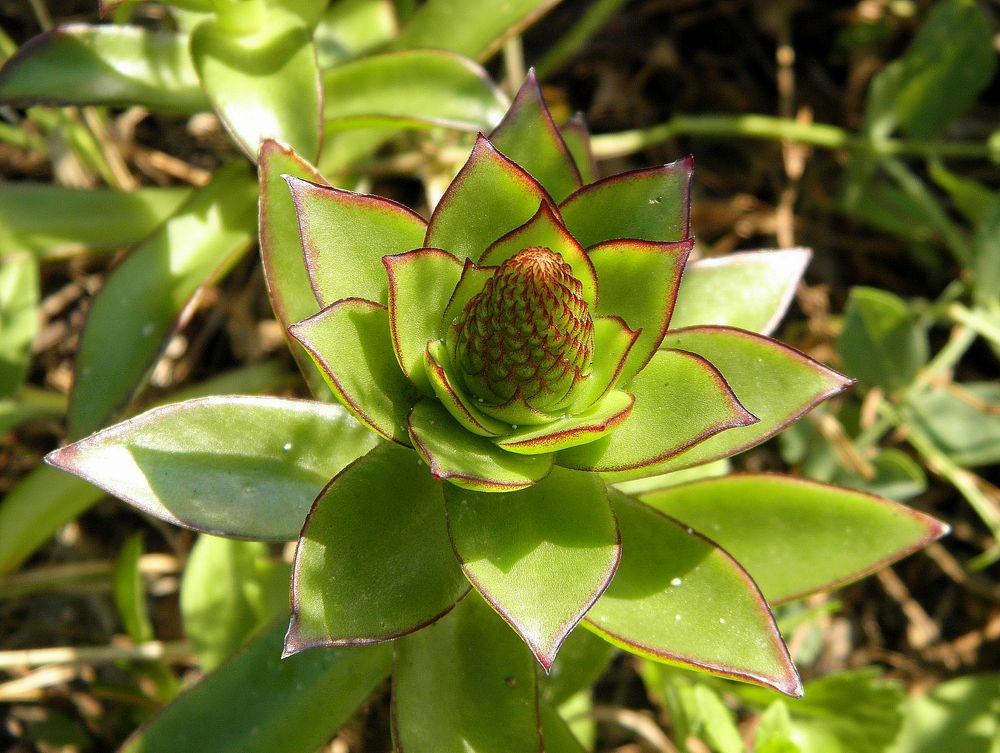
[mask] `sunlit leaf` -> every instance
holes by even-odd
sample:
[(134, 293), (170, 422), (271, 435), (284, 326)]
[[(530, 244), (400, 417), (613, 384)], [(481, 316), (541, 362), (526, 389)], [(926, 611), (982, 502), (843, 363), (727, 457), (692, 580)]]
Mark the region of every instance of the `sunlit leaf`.
[(39, 329), (39, 319), (37, 309), (39, 297), (39, 273), (37, 260), (25, 253), (15, 256), (0, 257), (0, 399), (12, 396), (21, 384), (27, 372), (31, 356), (31, 344)]

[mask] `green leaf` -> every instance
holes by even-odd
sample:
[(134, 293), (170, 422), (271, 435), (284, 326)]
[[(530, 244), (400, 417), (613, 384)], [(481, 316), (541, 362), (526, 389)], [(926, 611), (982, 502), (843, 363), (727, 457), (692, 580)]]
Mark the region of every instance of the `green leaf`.
[(871, 386), (879, 386), (891, 391), (897, 391), (909, 385), (927, 360), (929, 348), (925, 329), (916, 323), (904, 301), (888, 291), (873, 288), (853, 287), (845, 307), (843, 329), (837, 346), (846, 371)]
[(588, 692), (607, 668), (617, 652), (615, 647), (588, 630), (578, 627), (571, 632), (561, 647), (558, 655), (547, 675), (540, 678), (542, 699), (554, 706), (561, 706), (580, 691)]
[(569, 726), (556, 709), (547, 703), (542, 703), (540, 707), (541, 722), (544, 744), (544, 750), (548, 753), (586, 753), (586, 750), (574, 735)]
[(541, 750), (537, 681), (533, 658), (522, 642), (476, 593), (472, 593), (445, 617), (424, 629), (397, 642), (394, 667), (393, 734), (396, 749), (410, 753), (509, 753)]
[(205, 92), (217, 113), (238, 144), (251, 159), (256, 160), (261, 141), (268, 137), (284, 142), (308, 160), (318, 159), (322, 124), (322, 97), (320, 75), (309, 32), (294, 15), (272, 7), (256, 31), (241, 35), (233, 34), (221, 18), (206, 20), (197, 26), (191, 36), (191, 56)]
[(384, 442), (339, 474), (317, 498), (299, 540), (292, 580), (292, 617), (285, 643), (286, 656), (317, 646), (358, 645), (389, 640), (412, 632), (442, 617), (470, 588), (455, 560), (447, 535), (441, 484), (430, 477), (414, 451)]
[(0, 256), (0, 398), (13, 396), (22, 383), (29, 367), (31, 356), (31, 345), (39, 330), (39, 315), (37, 309), (39, 298), (39, 276), (38, 261), (26, 253), (13, 256)]
[(743, 753), (744, 747), (733, 713), (725, 704), (716, 692), (703, 684), (697, 684), (693, 689), (694, 700), (698, 708), (698, 720), (701, 725), (701, 734), (709, 743), (714, 751), (721, 753)]
[(620, 384), (625, 384), (648, 364), (663, 339), (672, 316), (685, 263), (693, 245), (693, 239), (674, 243), (658, 243), (629, 240), (612, 240), (590, 247), (587, 252), (596, 269), (599, 282), (598, 315), (621, 317), (631, 329), (641, 331), (631, 351), (626, 365), (618, 379)]
[(605, 487), (596, 475), (555, 468), (544, 480), (524, 490), (504, 495), (501, 505), (494, 495), (445, 486), (448, 534), (463, 570), (474, 586), (524, 640), (544, 669), (548, 671), (563, 641), (610, 582), (620, 557), (617, 525), (609, 507)]
[(1000, 463), (1000, 384), (993, 382), (957, 383), (951, 388), (929, 388), (912, 395), (908, 401), (910, 419), (922, 429), (942, 451), (958, 464), (966, 467), (985, 466)]
[(506, 434), (510, 431), (510, 426), (483, 413), (465, 392), (460, 383), (453, 375), (453, 368), (444, 343), (440, 341), (428, 342), (425, 352), (425, 371), (434, 392), (441, 404), (464, 429), (479, 436), (494, 437)]
[(621, 530), (622, 559), (611, 586), (591, 609), (583, 623), (611, 642), (628, 651), (656, 661), (696, 668), (716, 674), (770, 687), (792, 696), (802, 695), (798, 675), (779, 634), (767, 604), (752, 580), (733, 558), (715, 544), (647, 506), (611, 489), (610, 499)]
[(715, 434), (754, 422), (755, 418), (743, 408), (719, 373), (708, 361), (694, 354), (680, 351), (658, 350), (650, 363), (627, 387), (635, 394), (635, 403), (628, 420), (613, 432), (591, 443), (560, 451), (557, 456), (558, 464), (566, 467), (608, 473), (616, 481), (650, 474), (645, 469), (654, 466)]
[(507, 492), (523, 489), (545, 477), (552, 470), (553, 454), (521, 455), (508, 452), (498, 447), (488, 439), (471, 433), (461, 426), (437, 400), (424, 398), (414, 407), (409, 416), (409, 428), (414, 447), (427, 462), (433, 476), (461, 487), (478, 491)]
[(555, 124), (541, 92), (534, 70), (530, 70), (502, 121), (490, 135), (491, 142), (502, 152), (534, 176), (558, 203), (582, 186), (582, 180), (574, 159)]
[(605, 241), (625, 238), (659, 242), (676, 242), (688, 238), (690, 223), (690, 183), (693, 170), (693, 159), (688, 157), (662, 166), (621, 173), (585, 186), (565, 200), (559, 207), (566, 226), (584, 247), (588, 247)]
[(442, 314), (449, 302), (462, 273), (462, 264), (450, 253), (436, 249), (421, 249), (416, 251), (382, 257), (389, 283), (389, 310), (391, 334), (396, 357), (404, 373), (422, 392), (429, 395), (434, 393), (424, 363), (429, 340), (438, 340), (444, 336)]
[(36, 36), (22, 47), (7, 62), (0, 73), (0, 102), (19, 107), (40, 104), (94, 104), (116, 106), (143, 106), (152, 110), (188, 113), (207, 110), (208, 106), (189, 55), (187, 35), (152, 31), (135, 26), (70, 24)]
[(292, 326), (290, 332), (307, 350), (323, 371), (334, 394), (360, 422), (383, 437), (402, 444), (409, 444), (406, 426), (407, 414), (418, 396), (417, 390), (401, 371), (393, 350), (388, 309), (365, 299), (349, 298), (333, 304), (314, 316)]
[(352, 297), (364, 298), (383, 305), (388, 305), (388, 285), (382, 259), (385, 255), (405, 252), (422, 246), (427, 224), (421, 217), (400, 204), (378, 197), (353, 193), (290, 177), (287, 181), (295, 203), (307, 271), (317, 299), (321, 305), (327, 306), (339, 300)]
[(208, 750), (218, 753), (311, 753), (326, 744), (362, 701), (388, 674), (392, 658), (387, 647), (381, 646), (317, 651), (283, 660), (281, 656), (282, 625), (268, 631), (240, 655), (211, 674), (158, 713), (127, 740), (119, 753), (201, 753)]
[(901, 502), (911, 499), (923, 493), (927, 488), (927, 478), (922, 466), (909, 455), (899, 449), (891, 447), (882, 449), (868, 461), (874, 472), (874, 476), (869, 479), (851, 472), (839, 466), (830, 481), (837, 485), (843, 486)]
[(278, 541), (295, 540), (314, 497), (333, 474), (372, 447), (375, 439), (336, 405), (276, 398), (228, 396), (203, 398), (156, 408), (47, 455), (47, 462), (87, 480), (145, 512), (166, 521), (205, 532), (257, 540)]
[(525, 223), (535, 215), (541, 203), (552, 203), (544, 189), (524, 170), (497, 151), (487, 139), (480, 134), (468, 161), (445, 192), (434, 211), (427, 229), (425, 245), (449, 250), (462, 261), (466, 258), (479, 259), (485, 249), (500, 237)]
[[(975, 294), (976, 300), (987, 306), (996, 307), (1000, 288), (1000, 195), (992, 200), (982, 221), (977, 227), (971, 248), (972, 270), (975, 276)], [(1000, 343), (995, 343), (996, 347), (1000, 347)]]
[(426, 48), (447, 49), (481, 61), (488, 59), (500, 49), (505, 40), (521, 32), (557, 4), (560, 0), (514, 0), (485, 7), (475, 0), (429, 0), (420, 7), (403, 30), (397, 42), (399, 48)]
[(25, 385), (17, 390), (12, 398), (0, 398), (0, 435), (6, 434), (9, 430), (27, 422), (45, 420), (60, 421), (65, 415), (67, 400), (62, 393), (52, 390), (41, 389)]
[(390, 42), (398, 33), (396, 16), (391, 3), (384, 0), (341, 0), (334, 3), (327, 9), (314, 30), (313, 37), (321, 70), (326, 70), (360, 55), (374, 50)]
[(584, 185), (594, 182), (597, 176), (597, 169), (591, 148), (591, 136), (585, 120), (581, 113), (577, 113), (559, 129), (566, 145), (572, 156), (582, 179)]
[(668, 332), (662, 346), (695, 353), (709, 360), (721, 373), (746, 409), (760, 420), (756, 424), (734, 428), (707, 440), (650, 469), (648, 473), (665, 473), (728, 457), (758, 444), (784, 429), (820, 402), (848, 388), (853, 382), (801, 353), (778, 342), (740, 330), (716, 327), (697, 327)]
[(949, 170), (940, 162), (931, 162), (928, 166), (928, 174), (938, 187), (947, 192), (956, 209), (971, 223), (978, 226), (984, 221), (990, 211), (992, 205), (1000, 195), (989, 187), (978, 181), (955, 173)]
[(643, 495), (644, 502), (712, 538), (746, 568), (770, 603), (784, 602), (853, 581), (913, 552), (945, 534), (947, 527), (930, 517), (906, 507), (867, 494), (785, 476), (765, 474), (741, 474), (682, 485)]
[(507, 99), (481, 67), (461, 56), (441, 50), (413, 50), (377, 55), (337, 66), (322, 73), (325, 97), (324, 114), (327, 129), (354, 128), (375, 125), (435, 125), (470, 131), (488, 131), (500, 121), (507, 107)]
[(321, 372), (299, 347), (293, 346), (287, 330), (291, 325), (316, 313), (320, 308), (315, 298), (305, 265), (298, 229), (294, 203), (282, 175), (287, 175), (323, 182), (315, 168), (298, 156), (291, 148), (268, 138), (261, 145), (258, 167), (260, 188), (259, 211), (259, 245), (270, 302), (276, 318), (284, 330), (293, 355), (314, 396), (323, 400), (328, 394)]
[(787, 703), (783, 700), (775, 700), (763, 713), (756, 732), (754, 749), (754, 753), (804, 753), (794, 740), (792, 727)]
[(122, 546), (115, 566), (114, 579), (114, 591), (115, 603), (125, 631), (132, 641), (139, 643), (153, 640), (154, 636), (153, 628), (148, 614), (143, 582), (139, 567), (139, 563), (143, 549), (141, 534), (135, 534), (127, 539)]
[(68, 417), (71, 437), (79, 438), (101, 427), (129, 402), (154, 364), (170, 334), (184, 321), (185, 307), (199, 288), (219, 278), (250, 248), (255, 232), (256, 187), (241, 165), (221, 169), (207, 186), (198, 190), (178, 212), (126, 258), (107, 279), (91, 306), (80, 344)]
[(994, 753), (1000, 734), (1000, 673), (982, 673), (961, 677), (942, 683), (925, 695), (912, 697), (906, 702), (903, 726), (894, 744), (889, 747), (888, 753), (937, 753), (942, 750), (951, 753)]
[(75, 189), (43, 184), (17, 182), (0, 184), (0, 256), (27, 250), (42, 259), (66, 256), (82, 250), (103, 251), (118, 249), (141, 241), (173, 213), (192, 192), (186, 188), (145, 188), (127, 192), (109, 189)]
[(498, 446), (512, 452), (531, 455), (557, 451), (592, 442), (607, 434), (629, 419), (635, 400), (631, 394), (618, 390), (612, 390), (591, 407), (579, 413), (559, 418), (551, 423), (539, 426), (530, 426), (510, 432), (495, 440)]
[(281, 616), (287, 616), (290, 568), (286, 563), (272, 559), (267, 545), (261, 542), (241, 541), (204, 535), (198, 538), (185, 565), (180, 591), (180, 607), (185, 634), (192, 644), (203, 670), (211, 671), (243, 646), (252, 635)]
[(781, 250), (736, 253), (692, 262), (685, 270), (671, 324), (673, 329), (702, 325), (731, 326), (765, 335), (771, 334), (780, 322), (793, 298), (796, 287), (811, 257), (809, 249), (798, 248)]

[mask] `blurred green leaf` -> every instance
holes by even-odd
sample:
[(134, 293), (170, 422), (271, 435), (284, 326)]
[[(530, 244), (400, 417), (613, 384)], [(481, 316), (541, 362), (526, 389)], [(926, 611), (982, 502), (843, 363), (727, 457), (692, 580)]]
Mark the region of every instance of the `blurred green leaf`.
[(192, 192), (187, 188), (145, 188), (127, 192), (110, 189), (75, 189), (43, 184), (17, 182), (0, 184), (0, 255), (29, 250), (41, 259), (65, 255), (85, 248), (92, 251), (115, 250), (141, 241), (173, 213)]
[(541, 725), (546, 753), (586, 753), (585, 749), (574, 735), (566, 721), (552, 706), (544, 702), (540, 706)]
[(967, 467), (992, 465), (1000, 462), (1000, 383), (994, 382), (959, 383), (950, 388), (931, 388), (913, 395), (909, 401), (911, 418), (938, 447), (958, 464)]
[(896, 448), (882, 448), (869, 462), (875, 473), (870, 479), (848, 471), (838, 464), (837, 470), (829, 481), (835, 484), (891, 499), (898, 502), (909, 500), (923, 493), (927, 487), (926, 475), (921, 465), (904, 452)]
[(135, 534), (127, 539), (122, 546), (116, 563), (114, 575), (114, 591), (115, 603), (125, 631), (134, 642), (141, 643), (152, 640), (154, 636), (153, 627), (148, 614), (143, 581), (138, 565), (143, 552), (142, 534)]
[(734, 714), (723, 702), (717, 693), (702, 683), (694, 687), (694, 699), (698, 709), (698, 720), (701, 726), (700, 733), (717, 753), (741, 753), (745, 750), (742, 739), (736, 725)]
[(189, 56), (187, 35), (169, 32), (159, 32), (133, 26), (70, 24), (39, 35), (28, 42), (0, 69), (0, 102), (16, 106), (40, 104), (96, 104), (118, 106), (143, 106), (152, 110), (188, 113), (207, 110), (208, 106)]
[(905, 716), (902, 729), (895, 743), (888, 749), (888, 753), (995, 753), (1000, 739), (1000, 674), (984, 674), (961, 677), (942, 683), (925, 695), (910, 697), (904, 706)]
[(8, 256), (0, 256), (0, 399), (13, 396), (22, 383), (29, 368), (31, 356), (31, 345), (39, 329), (39, 315), (37, 309), (39, 298), (39, 272), (37, 260), (26, 253)]
[(1000, 196), (996, 196), (989, 204), (980, 223), (977, 227), (972, 246), (972, 268), (975, 278), (975, 298), (986, 306), (992, 306), (995, 312), (1000, 306)]
[(888, 291), (873, 288), (853, 287), (845, 307), (843, 329), (837, 345), (846, 372), (871, 386), (879, 386), (891, 391), (901, 390), (913, 381), (929, 357), (929, 347), (925, 328), (916, 322), (904, 301)]
[(340, 0), (331, 4), (318, 23), (313, 34), (313, 40), (316, 47), (318, 62), (321, 69), (331, 68), (355, 57), (370, 52), (389, 43), (399, 31), (392, 0)]
[(70, 437), (78, 438), (98, 429), (126, 405), (140, 387), (171, 333), (183, 322), (185, 307), (199, 288), (220, 278), (250, 246), (255, 235), (256, 185), (242, 164), (221, 169), (209, 184), (198, 190), (182, 208), (124, 260), (109, 276), (93, 302), (80, 343), (69, 410)]
[(506, 39), (524, 30), (557, 4), (560, 0), (511, 0), (501, 3), (484, 4), (475, 0), (430, 0), (418, 8), (404, 28), (397, 42), (399, 48), (429, 48), (450, 50), (480, 61), (486, 60), (499, 50)]
[(35, 388), (25, 384), (9, 398), (0, 398), (0, 435), (4, 434), (12, 428), (29, 421), (45, 419), (59, 419), (65, 414), (67, 403), (66, 397), (62, 394), (54, 391)]
[(280, 658), (284, 626), (280, 621), (243, 652), (195, 685), (136, 731), (122, 746), (120, 753), (252, 753), (311, 753), (324, 745), (390, 670), (391, 652), (387, 645), (315, 651), (286, 659)]
[(180, 604), (185, 634), (193, 644), (203, 670), (211, 671), (242, 646), (260, 628), (283, 615), (287, 616), (290, 569), (289, 564), (271, 559), (268, 547), (265, 543), (227, 539), (201, 534), (195, 544), (185, 566), (181, 587)]
[(597, 680), (607, 667), (617, 652), (613, 646), (582, 627), (577, 627), (570, 634), (561, 647), (559, 653), (548, 674), (540, 678), (541, 686), (541, 697), (554, 706), (561, 706), (577, 693), (588, 690)]
[(929, 166), (929, 174), (938, 186), (948, 192), (951, 199), (955, 206), (971, 224), (979, 226), (985, 219), (990, 211), (991, 206), (995, 204), (1000, 195), (982, 183), (950, 171), (941, 162), (932, 162)]
[(784, 700), (775, 700), (763, 713), (756, 732), (754, 749), (754, 753), (803, 753), (801, 749), (793, 739), (794, 732), (792, 728), (788, 707)]

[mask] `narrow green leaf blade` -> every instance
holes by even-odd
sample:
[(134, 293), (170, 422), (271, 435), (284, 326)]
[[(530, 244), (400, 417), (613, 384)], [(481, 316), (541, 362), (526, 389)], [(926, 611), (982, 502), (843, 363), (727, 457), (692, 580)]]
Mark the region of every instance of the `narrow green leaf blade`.
[(935, 753), (946, 750), (950, 753), (994, 753), (1000, 733), (1000, 714), (997, 709), (1000, 696), (1000, 673), (984, 673), (956, 678), (940, 684), (925, 695), (911, 697), (906, 704), (903, 726), (897, 739), (889, 749), (890, 753)]
[(317, 646), (359, 645), (390, 640), (420, 629), (448, 612), (470, 588), (452, 554), (445, 523), (442, 485), (432, 478), (414, 451), (384, 442), (338, 475), (317, 498), (299, 540), (293, 572), (292, 593), (292, 617), (285, 643), (286, 656)]
[(342, 0), (331, 4), (319, 21), (312, 33), (321, 70), (327, 70), (365, 53), (373, 51), (386, 45), (394, 39), (398, 32), (395, 8), (384, 0)]
[(1000, 463), (1000, 385), (996, 382), (973, 382), (954, 385), (954, 389), (932, 388), (913, 394), (908, 401), (909, 416), (932, 440), (936, 445), (958, 464), (966, 467), (987, 466)]
[(39, 276), (38, 261), (26, 253), (13, 256), (0, 256), (0, 399), (12, 396), (21, 385), (28, 370), (31, 356), (31, 344), (39, 330), (39, 316), (37, 310), (39, 295)]
[(898, 504), (871, 495), (796, 478), (763, 474), (741, 474), (680, 485), (641, 496), (644, 502), (712, 538), (743, 564), (771, 604), (788, 601), (854, 581), (911, 553), (943, 535), (948, 528), (929, 516)]
[(393, 732), (396, 749), (403, 753), (532, 753), (541, 749), (536, 672), (533, 658), (522, 642), (476, 593), (472, 593), (448, 615), (424, 629), (397, 642), (394, 667)]
[(373, 446), (376, 440), (338, 405), (264, 397), (227, 396), (202, 398), (157, 408), (48, 454), (47, 462), (87, 480), (141, 510), (169, 522), (201, 531), (255, 540), (278, 541), (296, 540), (312, 501), (332, 475)]
[(325, 744), (390, 670), (391, 656), (388, 647), (382, 646), (317, 651), (281, 660), (282, 625), (266, 632), (244, 652), (209, 675), (145, 724), (125, 742), (119, 753), (201, 753), (207, 750), (217, 753), (311, 753)]
[(115, 567), (114, 578), (114, 591), (115, 603), (125, 631), (134, 642), (140, 643), (152, 640), (154, 636), (153, 629), (147, 610), (147, 605), (142, 578), (139, 568), (139, 562), (143, 549), (141, 534), (135, 534), (125, 541), (121, 548)]
[(617, 525), (609, 507), (605, 487), (596, 475), (555, 468), (546, 479), (524, 490), (505, 495), (500, 505), (494, 495), (462, 489), (451, 485), (445, 487), (448, 533), (462, 569), (474, 586), (524, 640), (547, 672), (556, 654), (565, 638), (611, 581), (620, 557)]
[(153, 366), (168, 336), (182, 322), (184, 309), (199, 287), (221, 277), (250, 246), (255, 234), (256, 186), (242, 166), (237, 165), (220, 170), (209, 184), (197, 192), (167, 223), (136, 249), (111, 274), (93, 302), (81, 340), (68, 416), (71, 437), (79, 438), (99, 428), (127, 404)]

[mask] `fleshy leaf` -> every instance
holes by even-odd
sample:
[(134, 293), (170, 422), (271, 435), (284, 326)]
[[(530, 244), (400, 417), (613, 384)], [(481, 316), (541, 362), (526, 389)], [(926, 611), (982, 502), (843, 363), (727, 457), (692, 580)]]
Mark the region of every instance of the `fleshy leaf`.
[(587, 253), (595, 268), (600, 282), (599, 315), (621, 317), (632, 330), (641, 330), (619, 379), (619, 384), (625, 384), (649, 362), (665, 335), (671, 318), (685, 264), (694, 241), (690, 239), (674, 243), (660, 243), (630, 240), (611, 240), (589, 248)]
[(230, 396), (195, 399), (154, 409), (48, 454), (46, 462), (84, 479), (149, 514), (176, 525), (239, 538), (280, 541), (295, 540), (313, 499), (333, 473), (371, 448), (376, 440), (337, 405), (275, 398)]
[(417, 397), (417, 391), (400, 369), (396, 360), (389, 329), (389, 313), (385, 307), (363, 299), (349, 298), (337, 302), (311, 317), (292, 326), (289, 331), (307, 350), (323, 371), (336, 396), (362, 423), (385, 438), (404, 444), (409, 444), (406, 429), (406, 415)]
[(620, 557), (617, 525), (609, 507), (605, 487), (596, 475), (555, 468), (547, 478), (527, 489), (505, 495), (500, 504), (495, 496), (453, 487), (445, 487), (448, 532), (456, 554), (468, 579), (523, 639), (546, 671), (550, 668), (559, 646), (610, 582)]
[(594, 182), (597, 176), (597, 169), (591, 148), (591, 135), (582, 113), (577, 113), (559, 129), (566, 145), (572, 156), (582, 179), (584, 185)]
[(589, 247), (605, 241), (625, 238), (659, 242), (677, 242), (689, 237), (690, 217), (690, 183), (693, 171), (693, 159), (687, 157), (663, 166), (632, 171), (615, 175), (585, 186), (573, 194), (560, 205), (560, 211), (566, 226), (582, 245)]
[(673, 329), (704, 325), (732, 326), (765, 335), (771, 334), (780, 322), (793, 298), (796, 287), (811, 257), (809, 249), (791, 249), (735, 253), (724, 256), (698, 260), (690, 263), (685, 270), (676, 306), (670, 324)]
[(573, 158), (560, 132), (556, 127), (542, 94), (535, 73), (531, 69), (502, 121), (490, 135), (491, 142), (502, 152), (534, 176), (557, 202), (563, 200), (582, 185), (582, 180)]
[(621, 530), (622, 558), (613, 583), (586, 616), (584, 624), (619, 647), (648, 659), (700, 669), (722, 676), (767, 686), (789, 695), (802, 695), (800, 680), (765, 600), (747, 572), (725, 551), (692, 530), (613, 489), (608, 492)]
[(602, 316), (594, 319), (594, 350), (590, 375), (586, 382), (578, 387), (574, 397), (573, 410), (591, 406), (606, 394), (619, 379), (624, 369), (632, 350), (641, 332), (630, 328), (621, 318), (612, 316)]
[(461, 260), (468, 258), (478, 259), (490, 244), (505, 234), (527, 222), (537, 212), (540, 202), (551, 203), (551, 199), (534, 178), (499, 152), (486, 138), (480, 134), (469, 159), (444, 194), (434, 211), (427, 229), (426, 241), (421, 245), (448, 250)]
[(481, 412), (454, 377), (450, 359), (444, 344), (439, 341), (428, 342), (425, 353), (425, 371), (434, 392), (440, 401), (456, 421), (469, 431), (480, 436), (493, 437), (508, 433), (509, 426)]
[(541, 749), (536, 670), (533, 658), (523, 643), (474, 591), (450, 613), (430, 626), (396, 642), (393, 678), (392, 725), (395, 750), (411, 753), (532, 753)]
[(453, 324), (457, 324), (460, 316), (471, 299), (482, 290), (485, 284), (493, 275), (496, 270), (496, 267), (480, 267), (470, 260), (466, 259), (460, 278), (446, 307), (442, 316), (442, 326), (446, 328)]
[(946, 527), (930, 517), (899, 504), (863, 493), (781, 475), (747, 474), (695, 482), (644, 495), (642, 501), (710, 536), (748, 570), (770, 603), (785, 602), (856, 580), (917, 550), (946, 533)]
[(615, 481), (651, 474), (647, 469), (720, 432), (753, 423), (756, 419), (739, 402), (720, 373), (703, 357), (678, 350), (661, 350), (656, 353), (650, 363), (628, 386), (635, 396), (635, 404), (628, 420), (614, 432), (591, 443), (559, 452), (557, 458), (558, 465), (583, 470), (613, 472)]
[(598, 296), (598, 278), (591, 260), (577, 241), (569, 233), (563, 225), (551, 205), (542, 201), (537, 212), (525, 224), (508, 233), (491, 244), (478, 261), (479, 266), (498, 266), (522, 250), (531, 247), (543, 247), (561, 255), (563, 259), (573, 269), (573, 274), (583, 285), (582, 296), (589, 306), (595, 307)]
[(686, 350), (701, 355), (717, 367), (745, 407), (760, 419), (759, 423), (733, 429), (698, 445), (649, 469), (649, 473), (664, 473), (730, 456), (761, 443), (788, 426), (820, 402), (853, 385), (852, 381), (794, 349), (770, 339), (734, 328), (708, 327), (694, 327), (668, 332), (662, 347)]
[(294, 15), (279, 8), (268, 9), (259, 29), (249, 34), (234, 34), (221, 19), (211, 18), (199, 24), (191, 35), (191, 56), (205, 92), (222, 121), (236, 141), (251, 159), (256, 159), (261, 141), (266, 138), (273, 138), (288, 144), (309, 160), (318, 159), (322, 124), (322, 92), (319, 72), (310, 33)]
[(21, 107), (38, 104), (93, 104), (117, 106), (143, 106), (152, 110), (190, 113), (209, 108), (188, 52), (187, 35), (168, 32), (156, 32), (134, 26), (69, 24), (39, 35), (28, 41), (4, 64), (0, 77), (0, 103)]
[(612, 390), (601, 400), (585, 411), (566, 416), (546, 425), (515, 430), (496, 440), (497, 445), (511, 452), (522, 454), (536, 454), (561, 450), (591, 442), (614, 430), (629, 418), (635, 398), (627, 392)]
[(403, 371), (412, 382), (426, 394), (433, 394), (424, 364), (425, 350), (429, 341), (441, 339), (444, 335), (441, 313), (447, 305), (462, 274), (462, 264), (448, 252), (429, 248), (396, 255), (385, 255), (382, 260), (387, 272), (389, 288), (389, 307), (391, 331), (396, 356)]
[(453, 556), (443, 515), (442, 484), (430, 476), (413, 450), (383, 443), (339, 473), (318, 496), (303, 529), (296, 553), (292, 583), (292, 617), (285, 643), (285, 656), (316, 646), (360, 645), (392, 639), (412, 632), (440, 618), (468, 591), (469, 586)]
[(355, 297), (364, 298), (384, 305), (388, 305), (388, 284), (381, 260), (384, 255), (406, 252), (422, 246), (426, 225), (424, 220), (406, 207), (386, 199), (319, 185), (290, 176), (287, 180), (295, 202), (300, 234), (308, 273), (317, 300), (323, 307), (343, 298)]
[(488, 439), (470, 433), (463, 427), (435, 399), (422, 399), (412, 410), (409, 417), (410, 435), (416, 448), (428, 463), (433, 476), (467, 489), (491, 492), (507, 492), (525, 488), (545, 477), (552, 470), (553, 454), (527, 456), (514, 454), (501, 449)]
[[(293, 324), (316, 313), (320, 308), (314, 297), (304, 262), (298, 231), (294, 204), (282, 175), (289, 174), (322, 182), (322, 178), (315, 169), (300, 157), (289, 147), (268, 138), (262, 144), (258, 159), (260, 191), (259, 210), (259, 244), (268, 296), (277, 320), (285, 331)], [(301, 349), (290, 344), (292, 353), (314, 396), (321, 399), (329, 395), (321, 375), (316, 366)]]

